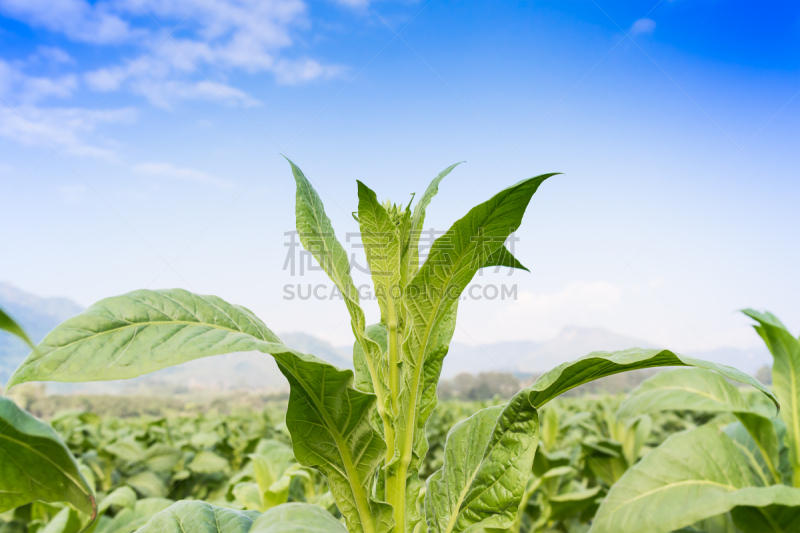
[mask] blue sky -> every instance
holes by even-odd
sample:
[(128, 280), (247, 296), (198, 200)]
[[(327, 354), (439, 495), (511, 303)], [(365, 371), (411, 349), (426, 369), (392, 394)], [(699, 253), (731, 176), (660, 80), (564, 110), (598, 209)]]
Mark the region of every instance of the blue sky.
[(449, 163), (466, 160), (443, 184), (429, 211), (428, 225), (443, 230), (474, 205), (521, 178), (560, 170), (535, 196), (519, 234), (516, 254), (532, 273), (485, 274), (479, 283), (517, 284), (517, 301), (464, 302), (456, 337), (468, 343), (516, 339), (547, 340), (567, 326), (602, 327), (682, 351), (760, 344), (737, 308), (770, 308), (797, 332), (800, 328), (797, 229), (800, 225), (800, 7), (796, 2), (672, 1), (433, 2), (120, 0), (95, 2), (0, 0), (0, 223), (5, 229), (0, 278), (39, 295), (66, 295), (83, 304), (138, 288), (182, 287), (251, 307), (276, 331), (308, 331), (343, 345), (351, 335), (341, 302), (284, 300), (284, 284), (325, 282), (318, 272), (299, 278), (284, 270), (286, 233), (293, 229), (293, 180), (280, 152), (292, 158), (316, 184), (342, 240), (358, 228), (349, 213), (356, 209), (356, 178), (397, 202), (404, 202)]

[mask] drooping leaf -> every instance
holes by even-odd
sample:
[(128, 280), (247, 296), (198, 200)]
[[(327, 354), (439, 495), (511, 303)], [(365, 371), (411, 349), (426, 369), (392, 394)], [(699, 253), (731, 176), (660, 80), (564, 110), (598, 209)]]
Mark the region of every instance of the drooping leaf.
[(18, 337), (26, 343), (29, 347), (33, 348), (34, 345), (22, 327), (18, 324), (0, 307), (0, 330), (5, 331)]
[(650, 414), (667, 410), (693, 410), (703, 412), (751, 412), (751, 407), (736, 387), (724, 379), (720, 374), (703, 369), (687, 367), (661, 372), (646, 380), (630, 394), (625, 399), (620, 406), (617, 415), (623, 419), (643, 414)]
[(748, 316), (759, 323), (754, 327), (764, 341), (771, 353), (774, 361), (772, 372), (773, 387), (777, 396), (783, 407), (783, 418), (786, 423), (787, 431), (786, 437), (790, 454), (789, 458), (794, 472), (793, 485), (800, 488), (800, 343), (776, 317), (770, 313), (763, 313), (750, 309), (742, 311)]
[(155, 291), (141, 290), (102, 300), (78, 315), (62, 323), (50, 332), (13, 374), (6, 387), (29, 381), (48, 381), (77, 382), (131, 378), (202, 357), (256, 349), (253, 342), (280, 343), (280, 339), (247, 309), (227, 303), (217, 297), (196, 295), (181, 289)]
[(753, 475), (735, 444), (723, 433), (708, 425), (685, 432), (674, 434), (630, 469), (611, 489), (597, 512), (590, 531), (594, 533), (638, 533), (644, 531), (671, 531), (687, 527), (704, 519), (725, 513), (739, 506), (763, 508), (776, 504), (800, 505), (800, 490), (780, 485), (756, 487)]
[(256, 519), (250, 533), (347, 533), (346, 529), (331, 514), (317, 506), (300, 503), (287, 503), (269, 510)]
[(239, 511), (223, 507), (219, 507), (200, 501), (180, 501), (157, 513), (137, 532), (142, 533), (248, 533), (259, 513), (251, 511)]
[(668, 350), (633, 348), (626, 350), (611, 352), (593, 352), (577, 360), (561, 364), (539, 377), (534, 384), (527, 388), (531, 403), (538, 409), (554, 398), (567, 391), (584, 384), (606, 376), (637, 369), (667, 366), (688, 366), (713, 370), (732, 380), (751, 385), (766, 395), (778, 409), (778, 400), (770, 390), (754, 378), (734, 368), (677, 354)]
[(514, 523), (529, 477), (538, 440), (538, 414), (524, 395), (517, 395), (506, 405), (484, 409), (452, 428), (446, 441), (444, 466), (428, 479), (425, 506), (429, 531), (433, 533), (459, 533), (475, 531), (479, 528), (508, 528)]
[(48, 502), (69, 502), (82, 512), (93, 516), (96, 512), (96, 503), (92, 490), (83, 476), (75, 460), (62, 440), (50, 426), (27, 413), (6, 397), (0, 397), (0, 513), (36, 500)]
[(728, 382), (720, 373), (698, 368), (680, 368), (662, 372), (646, 380), (623, 401), (618, 411), (618, 416), (623, 418), (669, 410), (691, 410), (703, 412), (733, 412), (751, 435), (758, 448), (757, 456), (763, 461), (773, 482), (781, 482), (777, 471), (779, 446), (777, 434), (768, 413), (758, 404), (752, 406), (735, 386)]
[[(386, 449), (386, 445), (368, 422), (376, 396), (352, 389), (353, 372), (340, 370), (312, 356), (299, 353), (287, 347), (252, 313), (215, 297), (198, 296), (181, 290), (162, 291), (137, 291), (121, 297), (106, 299), (57, 327), (12, 378), (12, 382), (52, 379), (55, 372), (61, 381), (80, 381), (127, 378), (201, 357), (239, 351), (259, 351), (272, 355), (292, 387), (287, 415), (287, 425), (291, 433), (297, 460), (304, 465), (319, 468), (326, 474), (337, 505), (350, 524), (351, 532), (380, 533), (391, 526), (391, 508), (386, 504), (372, 500), (365, 489)], [(195, 468), (200, 468), (204, 462), (194, 459)]]

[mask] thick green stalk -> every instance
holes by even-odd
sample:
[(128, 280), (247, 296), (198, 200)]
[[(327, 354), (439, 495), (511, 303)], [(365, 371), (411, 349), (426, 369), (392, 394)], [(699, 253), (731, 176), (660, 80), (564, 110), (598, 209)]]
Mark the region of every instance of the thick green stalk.
[(394, 507), (394, 514), (396, 522), (394, 533), (405, 533), (405, 496), (408, 470), (412, 457), (419, 386), (424, 360), (424, 356), (433, 325), (431, 320), (426, 328), (419, 350), (414, 370), (414, 375), (405, 420), (406, 425), (405, 430), (404, 441), (396, 443), (400, 448), (400, 458), (396, 473), (392, 476), (387, 475), (387, 495), (391, 495), (395, 501), (388, 500)]
[[(399, 389), (398, 368), (398, 355), (399, 351), (398, 340), (398, 322), (394, 303), (389, 295), (387, 303), (388, 347), (389, 381), (389, 390), (391, 397), (391, 403), (392, 413), (396, 415), (398, 406), (398, 393)], [(390, 440), (388, 432), (386, 437), (387, 445), (387, 454), (386, 463), (388, 464), (394, 456), (394, 428), (391, 429), (392, 434)]]
[(377, 398), (377, 409), (382, 421), (384, 429), (384, 435), (387, 445), (387, 454), (389, 454), (389, 450), (393, 449), (394, 443), (394, 429), (387, 415), (385, 408), (383, 392), (380, 386), (380, 381), (372, 362), (369, 351), (367, 349), (366, 342), (359, 336), (359, 343), (365, 355), (365, 357), (373, 385), (373, 389)]

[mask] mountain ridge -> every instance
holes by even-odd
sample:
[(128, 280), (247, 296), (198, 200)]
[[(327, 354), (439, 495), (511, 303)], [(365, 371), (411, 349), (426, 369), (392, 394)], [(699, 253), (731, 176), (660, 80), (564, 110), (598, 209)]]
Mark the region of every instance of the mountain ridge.
[[(442, 379), (449, 379), (461, 373), (506, 372), (522, 377), (541, 373), (559, 364), (582, 356), (594, 351), (614, 351), (633, 347), (652, 348), (659, 347), (646, 341), (595, 327), (568, 327), (546, 342), (528, 341), (505, 341), (479, 345), (453, 342), (443, 364)], [(49, 389), (55, 393), (81, 393), (126, 394), (145, 389), (159, 389), (168, 392), (202, 389), (226, 391), (240, 389), (276, 391), (286, 389), (287, 383), (272, 358), (256, 351), (203, 358), (130, 380), (72, 384), (52, 384)], [(66, 298), (44, 298), (25, 292), (7, 283), (0, 282), (0, 305), (24, 327), (34, 341), (38, 342), (58, 324), (83, 310), (80, 305)], [(288, 332), (280, 335), (286, 344), (299, 351), (309, 352), (341, 368), (352, 368), (352, 348), (337, 346), (306, 332)], [(703, 351), (688, 351), (683, 354), (733, 366), (749, 373), (755, 373), (762, 365), (772, 363), (767, 350), (749, 350), (730, 347)], [(0, 383), (4, 384), (27, 354), (27, 348), (10, 335), (0, 335)]]

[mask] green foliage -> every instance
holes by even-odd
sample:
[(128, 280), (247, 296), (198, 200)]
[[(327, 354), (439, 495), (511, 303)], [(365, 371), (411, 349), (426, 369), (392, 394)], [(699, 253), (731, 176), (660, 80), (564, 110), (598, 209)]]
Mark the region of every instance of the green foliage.
[(8, 398), (0, 397), (0, 513), (36, 500), (48, 502), (67, 501), (86, 514), (94, 515), (96, 502), (92, 490), (63, 441), (51, 427), (22, 410)]
[(29, 347), (33, 348), (33, 343), (28, 336), (24, 329), (19, 325), (0, 307), (0, 330), (5, 331), (18, 337), (24, 341)]
[[(420, 476), (433, 471), (424, 465), (429, 449), (427, 426), (437, 404), (437, 383), (454, 332), (460, 295), (481, 268), (495, 265), (524, 269), (503, 243), (519, 226), (533, 196), (552, 173), (525, 179), (471, 209), (434, 243), (424, 264), (419, 264), (418, 242), (427, 207), (451, 166), (436, 177), (414, 208), (378, 202), (376, 194), (359, 181), (357, 216), (381, 312), (381, 323), (367, 326), (351, 274), (347, 254), (337, 239), (319, 195), (299, 168), (290, 162), (296, 185), (296, 223), (300, 240), (341, 292), (355, 338), (353, 373), (289, 348), (250, 311), (214, 296), (197, 295), (181, 290), (138, 291), (104, 300), (54, 329), (13, 374), (8, 387), (29, 381), (85, 381), (130, 378), (197, 358), (243, 351), (256, 351), (272, 356), (292, 387), (285, 416), (294, 458), (267, 434), (241, 440), (227, 422), (176, 428), (164, 418), (136, 431), (124, 427), (110, 435), (98, 430), (104, 424), (83, 415), (70, 422), (82, 460), (107, 494), (120, 479), (140, 496), (131, 509), (129, 493), (115, 493), (97, 527), (110, 533), (116, 520), (120, 529), (150, 517), (143, 531), (299, 531), (336, 530), (338, 522), (321, 508), (338, 513), (350, 533), (395, 533), (563, 530), (585, 527), (601, 500), (634, 475), (654, 429), (649, 415), (631, 421), (595, 404), (592, 412), (546, 413), (542, 451), (539, 455), (539, 410), (561, 394), (605, 376), (662, 366), (696, 367), (757, 388), (777, 407), (778, 399), (758, 381), (734, 369), (661, 350), (632, 349), (618, 352), (597, 352), (555, 368), (512, 397), (507, 404), (482, 410), (454, 427), (444, 444), (435, 442), (443, 464), (424, 484)], [(777, 438), (762, 408), (743, 403), (714, 412), (735, 413), (762, 453), (761, 459), (776, 468)], [(752, 466), (744, 464), (735, 489), (746, 490)], [(764, 491), (754, 507), (792, 503), (786, 493), (768, 505)], [(733, 393), (718, 383), (719, 404), (736, 400)], [(641, 526), (633, 514), (621, 513), (623, 527)], [(686, 427), (695, 423), (675, 416), (666, 423)], [(580, 439), (578, 446), (563, 446), (561, 436)], [(171, 498), (195, 498), (160, 510)], [(318, 475), (323, 475), (331, 498), (319, 490)], [(741, 453), (735, 442), (726, 436), (732, 455)], [(719, 512), (738, 509), (745, 503), (736, 501)], [(645, 391), (637, 399), (646, 406)]]

